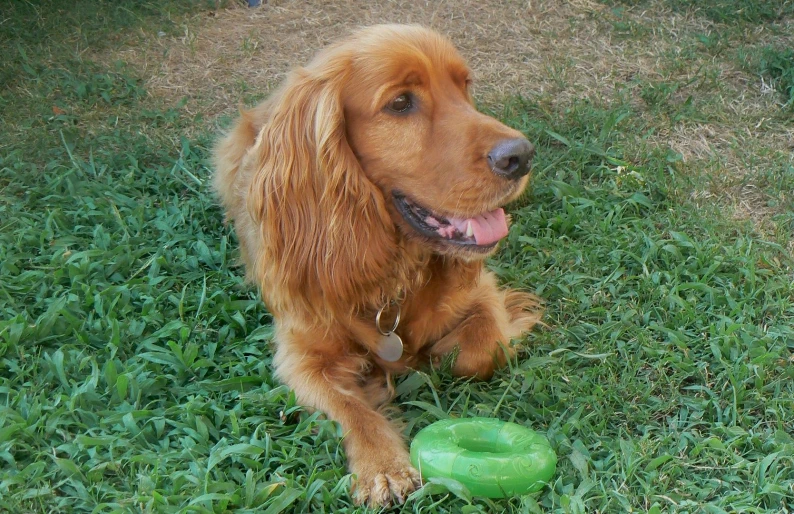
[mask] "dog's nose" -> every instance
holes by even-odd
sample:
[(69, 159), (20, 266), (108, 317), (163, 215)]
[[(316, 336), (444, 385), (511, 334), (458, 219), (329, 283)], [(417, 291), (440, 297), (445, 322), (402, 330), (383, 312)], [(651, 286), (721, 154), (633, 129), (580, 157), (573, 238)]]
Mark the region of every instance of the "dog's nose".
[(525, 138), (515, 138), (498, 141), (487, 156), (489, 166), (494, 173), (505, 178), (515, 180), (525, 176), (529, 171), (529, 164), (535, 152), (534, 146)]

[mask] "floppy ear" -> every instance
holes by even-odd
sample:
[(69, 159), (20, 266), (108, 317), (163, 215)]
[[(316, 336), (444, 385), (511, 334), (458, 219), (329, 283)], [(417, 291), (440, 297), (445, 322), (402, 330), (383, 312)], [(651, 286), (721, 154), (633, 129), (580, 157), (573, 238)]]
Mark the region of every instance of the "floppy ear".
[(329, 61), (308, 69), (296, 70), (271, 102), (269, 118), (258, 135), (253, 152), (254, 175), (248, 197), (248, 208), (251, 215), (259, 224), (265, 250), (255, 264), (263, 293), (271, 309), (288, 308), (294, 316), (298, 307), (312, 317), (324, 317), (353, 312), (360, 304), (380, 295), (397, 249), (394, 229), (381, 191), (367, 179), (346, 139), (345, 119), (341, 95), (348, 68), (347, 64)]

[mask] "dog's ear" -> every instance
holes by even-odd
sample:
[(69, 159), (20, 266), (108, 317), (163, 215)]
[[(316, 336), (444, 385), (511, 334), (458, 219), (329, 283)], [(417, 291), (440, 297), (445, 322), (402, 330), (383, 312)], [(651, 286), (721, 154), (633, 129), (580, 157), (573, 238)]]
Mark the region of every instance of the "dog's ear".
[(394, 226), (387, 211), (383, 194), (368, 180), (347, 141), (342, 93), (349, 67), (347, 63), (330, 60), (305, 69), (296, 70), (270, 102), (270, 113), (255, 142), (249, 165), (254, 166), (254, 175), (248, 197), (248, 211), (260, 226), (264, 252), (260, 257), (255, 273), (271, 309), (287, 308), (294, 314), (301, 311), (313, 318), (351, 313), (363, 301), (378, 294), (389, 274), (388, 269), (397, 249)]

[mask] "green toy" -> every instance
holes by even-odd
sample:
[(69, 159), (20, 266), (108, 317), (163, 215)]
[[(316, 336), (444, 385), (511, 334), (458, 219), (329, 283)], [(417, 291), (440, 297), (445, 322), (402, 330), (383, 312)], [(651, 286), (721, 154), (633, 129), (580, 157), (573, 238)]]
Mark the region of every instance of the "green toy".
[(557, 457), (545, 437), (520, 425), (489, 418), (470, 418), (466, 419), (447, 419), (432, 424), (420, 431), (411, 444), (410, 453), (412, 463), (425, 479), (436, 477), (445, 477), (454, 479), (466, 486), (473, 495), (491, 498), (502, 498), (539, 491), (552, 477), (556, 468)]

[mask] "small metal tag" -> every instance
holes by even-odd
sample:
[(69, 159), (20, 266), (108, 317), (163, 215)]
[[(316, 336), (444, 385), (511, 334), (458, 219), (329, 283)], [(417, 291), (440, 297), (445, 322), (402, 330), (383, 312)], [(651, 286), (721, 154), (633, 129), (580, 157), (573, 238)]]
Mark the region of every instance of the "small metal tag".
[(382, 335), (376, 353), (382, 359), (388, 362), (395, 362), (399, 360), (403, 353), (403, 343), (400, 337), (394, 332), (389, 332), (386, 334)]

